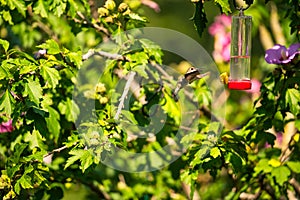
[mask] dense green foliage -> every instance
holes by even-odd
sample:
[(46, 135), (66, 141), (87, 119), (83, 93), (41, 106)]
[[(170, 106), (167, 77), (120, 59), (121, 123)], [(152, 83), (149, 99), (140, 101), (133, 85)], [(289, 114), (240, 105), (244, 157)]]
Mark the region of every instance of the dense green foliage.
[[(176, 77), (162, 75), (160, 69), (164, 62), (164, 52), (156, 43), (146, 39), (135, 38), (135, 33), (127, 30), (145, 27), (149, 19), (143, 16), (144, 2), (139, 0), (112, 1), (56, 0), (47, 1), (5, 0), (0, 2), (0, 93), (0, 125), (10, 127), (0, 133), (0, 196), (4, 199), (61, 199), (79, 188), (84, 197), (78, 193), (77, 198), (88, 199), (185, 199), (199, 195), (204, 199), (288, 199), (291, 195), (300, 198), (299, 182), (300, 162), (299, 157), (300, 117), (300, 60), (296, 58), (292, 63), (274, 66), (273, 71), (268, 69), (259, 96), (241, 120), (227, 120), (226, 124), (210, 111), (212, 100), (204, 80), (197, 80), (191, 86), (195, 92), (200, 114), (192, 134), (182, 137), (180, 141), (172, 141), (180, 128), (180, 121), (182, 113), (172, 95), (172, 90), (176, 84)], [(118, 148), (134, 153), (155, 151), (173, 142), (189, 144), (184, 154), (168, 166), (153, 172), (128, 173), (111, 168), (102, 163), (108, 155)], [(153, 139), (131, 137), (131, 124), (143, 127), (149, 124), (152, 108), (156, 104), (161, 105), (162, 112), (166, 115), (164, 127)], [(287, 16), (290, 28), (287, 34), (299, 33), (299, 2), (295, 0), (279, 1), (268, 1), (284, 11), (279, 17)], [(134, 94), (128, 99), (126, 106), (122, 106), (122, 96), (128, 88), (119, 80), (128, 79), (138, 75), (141, 79), (139, 94)], [(194, 1), (196, 10), (193, 17), (197, 31), (201, 34), (206, 26), (205, 1)], [(267, 2), (245, 1), (253, 6), (248, 10), (259, 19), (254, 22), (254, 34), (267, 15), (263, 7)], [(221, 10), (228, 14), (233, 10), (232, 3), (227, 0), (214, 0)], [(275, 145), (281, 133), (289, 135), (287, 143), (280, 145)], [(188, 102), (196, 99), (181, 95), (180, 100)], [(94, 60), (101, 69), (88, 68)], [(93, 105), (93, 116), (84, 115), (90, 109), (89, 105)], [(296, 43), (295, 37), (291, 36), (288, 43)], [(242, 106), (231, 102), (229, 108)], [(155, 127), (148, 131), (156, 133)], [(147, 84), (142, 84), (142, 80), (148, 80)], [(95, 84), (89, 84), (92, 79)]]

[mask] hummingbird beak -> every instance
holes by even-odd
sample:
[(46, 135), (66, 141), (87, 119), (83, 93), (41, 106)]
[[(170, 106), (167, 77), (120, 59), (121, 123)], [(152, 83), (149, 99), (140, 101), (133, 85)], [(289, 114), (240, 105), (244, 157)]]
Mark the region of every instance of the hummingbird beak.
[(210, 72), (207, 72), (203, 74), (199, 74), (198, 73), (197, 78), (200, 79), (206, 76), (210, 75)]

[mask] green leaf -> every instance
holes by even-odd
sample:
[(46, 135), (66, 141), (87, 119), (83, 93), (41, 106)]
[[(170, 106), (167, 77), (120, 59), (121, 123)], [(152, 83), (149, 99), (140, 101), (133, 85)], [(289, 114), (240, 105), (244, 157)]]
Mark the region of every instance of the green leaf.
[(25, 5), (25, 2), (20, 0), (7, 0), (8, 2), (8, 4), (11, 10), (14, 10), (15, 8), (19, 11), (18, 12), (22, 14), (24, 18), (26, 15), (26, 11), (27, 9)]
[(213, 147), (210, 151), (210, 155), (214, 158), (216, 158), (220, 156), (221, 156), (221, 152), (218, 147)]
[(8, 89), (7, 89), (0, 99), (0, 111), (2, 111), (6, 113), (6, 114), (10, 116), (12, 114), (15, 104), (15, 100)]
[(65, 1), (59, 0), (53, 0), (53, 1), (50, 7), (49, 8), (50, 10), (54, 12), (55, 15), (59, 17), (65, 12), (67, 4)]
[(24, 144), (24, 143), (22, 144), (16, 144), (14, 148), (14, 152), (13, 156), (10, 157), (12, 162), (14, 163), (18, 163), (20, 159), (20, 157), (21, 155), (28, 145), (29, 144)]
[(122, 114), (131, 124), (136, 124), (134, 125), (138, 124), (137, 120), (135, 118), (133, 113), (127, 110), (122, 110), (122, 112), (121, 110)]
[(6, 21), (11, 25), (15, 24), (12, 22), (12, 17), (9, 11), (7, 11), (3, 10), (1, 13), (4, 20)]
[(147, 22), (147, 20), (139, 15), (135, 13), (130, 13), (129, 15), (130, 19), (139, 21), (143, 22)]
[(144, 65), (139, 65), (135, 67), (132, 69), (132, 70), (136, 72), (141, 76), (147, 79), (149, 79), (149, 77), (147, 73), (146, 72), (146, 66)]
[(17, 194), (20, 194), (21, 189), (20, 186), (24, 189), (34, 188), (33, 187), (33, 186), (31, 182), (32, 178), (31, 180), (31, 177), (25, 174), (16, 182), (16, 183), (14, 188)]
[(257, 164), (254, 169), (254, 170), (258, 175), (261, 172), (268, 173), (272, 171), (272, 167), (269, 164), (269, 160), (267, 159), (261, 159)]
[(190, 165), (194, 167), (195, 166), (203, 162), (203, 160), (209, 153), (209, 151), (210, 147), (206, 145), (202, 145), (201, 147), (196, 153), (194, 158), (190, 164)]
[(287, 89), (285, 98), (286, 102), (286, 106), (290, 105), (289, 106), (291, 111), (294, 115), (297, 115), (298, 114), (300, 109), (299, 105), (300, 99), (300, 93), (297, 89), (293, 88), (288, 88), (290, 89)]
[(59, 120), (60, 120), (60, 116), (58, 112), (53, 108), (49, 106), (48, 105), (47, 109), (49, 113), (49, 117), (45, 118), (49, 132), (53, 134), (54, 138), (54, 142), (56, 143), (59, 137), (60, 132), (61, 128)]
[(289, 180), (289, 176), (291, 175), (291, 172), (288, 167), (284, 166), (279, 166), (281, 167), (274, 168), (271, 173), (271, 174), (275, 179), (277, 183), (281, 186), (283, 186), (283, 184)]
[(203, 32), (206, 27), (206, 23), (208, 22), (206, 16), (203, 3), (204, 2), (200, 1), (195, 3), (195, 11), (194, 15), (191, 19), (193, 22), (194, 20), (194, 25), (200, 37), (201, 37)]
[(93, 164), (93, 153), (91, 151), (87, 150), (85, 150), (83, 155), (82, 156), (80, 160), (81, 160), (81, 167), (80, 167), (83, 173), (85, 172), (85, 170)]
[(288, 161), (287, 164), (288, 167), (294, 172), (299, 174), (300, 172), (300, 162), (298, 161)]
[(72, 62), (79, 68), (81, 67), (82, 63), (82, 52), (80, 51), (76, 51), (78, 52), (71, 52), (67, 54), (67, 56), (70, 60)]
[(229, 155), (229, 159), (230, 163), (233, 167), (233, 170), (236, 172), (234, 173), (240, 172), (243, 168), (242, 161), (241, 157), (237, 155), (234, 153), (230, 153)]
[(70, 157), (69, 157), (67, 161), (64, 169), (68, 168), (71, 165), (78, 160), (80, 160), (81, 164), (80, 168), (84, 174), (84, 172), (92, 163), (93, 165), (93, 153), (91, 151), (87, 150), (78, 149), (74, 149), (69, 152), (70, 155), (74, 155)]
[(43, 141), (45, 141), (45, 137), (44, 139), (38, 130), (33, 130), (32, 133), (28, 132), (29, 133), (25, 135), (24, 141), (30, 143), (30, 149), (32, 149), (36, 147), (40, 148), (41, 149), (45, 149), (45, 145)]
[(38, 16), (38, 14), (43, 18), (49, 17), (48, 16), (48, 14), (45, 7), (46, 7), (45, 2), (47, 1), (42, 0), (38, 0), (38, 1), (34, 7), (33, 9), (35, 14), (37, 14)]
[(47, 54), (51, 54), (53, 55), (58, 54), (62, 51), (61, 50), (59, 46), (56, 41), (55, 41), (51, 39), (52, 40), (47, 40), (46, 43), (42, 44), (37, 46), (38, 48), (47, 49)]
[(80, 159), (84, 153), (83, 151), (85, 150), (78, 149), (74, 149), (70, 151), (69, 154), (74, 156), (69, 157), (67, 161), (66, 160), (66, 164), (64, 168), (64, 169), (68, 169), (67, 168), (78, 160), (80, 160)]
[(6, 62), (2, 62), (2, 64), (0, 66), (0, 80), (4, 79), (8, 79), (13, 77), (9, 70), (9, 64)]
[(230, 5), (228, 0), (215, 0), (215, 3), (219, 4), (222, 10), (222, 12), (224, 12), (226, 14), (231, 13)]
[(0, 40), (0, 44), (4, 49), (6, 53), (9, 47), (9, 42), (5, 40), (1, 39)]
[(80, 111), (78, 106), (74, 101), (69, 98), (67, 98), (67, 101), (60, 102), (58, 106), (59, 111), (60, 109), (61, 114), (65, 115), (67, 120), (70, 122), (75, 122), (78, 116)]
[(73, 19), (76, 15), (76, 13), (79, 9), (77, 3), (73, 0), (68, 0), (69, 10), (68, 9), (68, 13)]
[(58, 85), (60, 78), (59, 71), (54, 68), (53, 68), (46, 66), (42, 66), (41, 69), (41, 74), (45, 81), (46, 85), (46, 87), (49, 86), (49, 88), (54, 88)]
[(29, 99), (38, 105), (43, 94), (42, 91), (43, 91), (41, 86), (39, 82), (38, 81), (34, 81), (29, 79), (26, 80), (29, 81), (25, 83), (25, 89), (24, 93), (23, 93), (25, 97), (29, 96)]

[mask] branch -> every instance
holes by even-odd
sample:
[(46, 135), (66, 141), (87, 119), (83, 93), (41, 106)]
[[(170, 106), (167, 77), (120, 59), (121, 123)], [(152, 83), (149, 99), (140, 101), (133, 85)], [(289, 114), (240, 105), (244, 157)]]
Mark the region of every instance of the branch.
[(164, 76), (166, 76), (164, 77), (168, 80), (173, 80), (173, 77), (168, 74), (161, 66), (154, 62), (151, 62), (150, 60), (150, 64), (154, 67)]
[(136, 72), (130, 71), (128, 75), (128, 79), (124, 88), (124, 90), (121, 97), (120, 98), (120, 103), (119, 103), (117, 111), (114, 118), (116, 120), (118, 120), (121, 113), (122, 109), (124, 106), (124, 102), (126, 97), (127, 97), (131, 84), (134, 80), (134, 76), (136, 75)]
[(260, 189), (257, 193), (253, 194), (247, 193), (244, 192), (240, 194), (239, 198), (243, 200), (256, 200), (260, 198), (258, 197), (260, 197), (262, 193), (262, 189)]
[(299, 196), (300, 194), (300, 185), (298, 181), (294, 178), (293, 178), (289, 180), (289, 182), (293, 187), (295, 191)]
[(90, 49), (86, 54), (82, 55), (82, 60), (86, 60), (95, 55), (99, 55), (99, 56), (114, 60), (121, 61), (129, 61), (125, 56), (118, 54), (109, 53), (104, 51), (95, 51), (94, 49)]
[(63, 146), (57, 149), (52, 150), (52, 151), (47, 153), (47, 154), (43, 156), (45, 158), (57, 152), (59, 152), (69, 147), (65, 145), (66, 146)]

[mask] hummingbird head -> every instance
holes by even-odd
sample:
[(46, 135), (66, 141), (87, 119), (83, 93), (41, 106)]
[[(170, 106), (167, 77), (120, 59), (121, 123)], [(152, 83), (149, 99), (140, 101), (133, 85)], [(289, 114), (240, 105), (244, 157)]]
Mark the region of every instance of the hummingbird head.
[(191, 83), (196, 80), (199, 79), (203, 78), (205, 76), (209, 75), (209, 72), (202, 74), (201, 75), (200, 69), (194, 67), (190, 67), (184, 75), (185, 79), (190, 83)]

